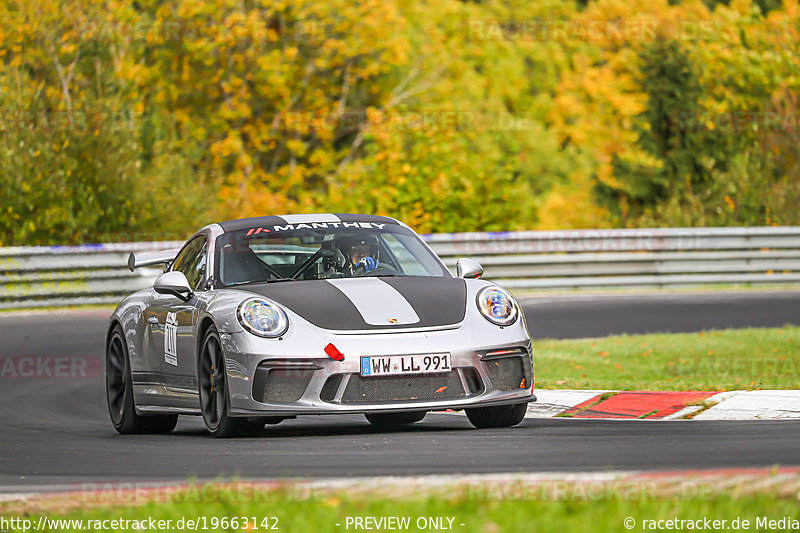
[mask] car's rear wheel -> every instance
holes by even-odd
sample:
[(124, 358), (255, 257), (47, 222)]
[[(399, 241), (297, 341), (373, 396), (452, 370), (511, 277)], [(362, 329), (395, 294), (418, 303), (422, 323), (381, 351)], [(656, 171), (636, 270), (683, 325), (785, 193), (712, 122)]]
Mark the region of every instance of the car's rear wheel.
[(387, 427), (415, 423), (420, 421), (426, 416), (427, 412), (425, 411), (414, 411), (412, 412), (386, 413), (377, 413), (365, 414), (366, 419), (373, 425), (380, 427)]
[(486, 428), (509, 427), (519, 424), (524, 418), (527, 408), (527, 403), (517, 403), (519, 404), (488, 407), (465, 409), (468, 418), (472, 425), (478, 428)]
[(109, 338), (106, 356), (106, 392), (108, 408), (112, 423), (119, 434), (156, 433), (169, 433), (176, 427), (178, 415), (167, 415), (145, 416), (138, 415), (135, 410), (130, 365), (124, 334), (120, 326), (116, 324)]
[(223, 438), (245, 436), (254, 436), (260, 433), (264, 427), (264, 422), (249, 421), (245, 418), (237, 418), (229, 416), (229, 398), (224, 358), (221, 342), (216, 328), (212, 326), (208, 329), (203, 340), (198, 369), (198, 380), (202, 414), (205, 425), (209, 431), (214, 437)]

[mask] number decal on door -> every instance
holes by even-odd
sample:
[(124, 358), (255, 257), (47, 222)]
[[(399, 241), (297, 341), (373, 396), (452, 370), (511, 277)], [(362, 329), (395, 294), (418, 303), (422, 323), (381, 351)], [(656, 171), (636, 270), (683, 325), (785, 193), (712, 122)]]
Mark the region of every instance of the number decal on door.
[(166, 319), (164, 339), (164, 355), (166, 363), (174, 366), (178, 366), (177, 353), (177, 331), (178, 323), (176, 313), (168, 312)]

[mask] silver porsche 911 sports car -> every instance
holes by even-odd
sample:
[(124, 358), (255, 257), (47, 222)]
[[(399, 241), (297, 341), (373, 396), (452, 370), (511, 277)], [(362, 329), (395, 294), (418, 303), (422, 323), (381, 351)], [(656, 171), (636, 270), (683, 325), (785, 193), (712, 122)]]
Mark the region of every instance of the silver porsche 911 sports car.
[(464, 410), (475, 427), (513, 426), (521, 422), (533, 396), (532, 343), (520, 306), (505, 289), (482, 279), (482, 267), (472, 259), (459, 259), (457, 279), (411, 228), (392, 218), (364, 215), (320, 214), (257, 217), (204, 226), (179, 250), (129, 256), (128, 268), (163, 264), (165, 272), (151, 287), (124, 298), (111, 317), (106, 338), (106, 383), (108, 406), (113, 425), (119, 433), (163, 433), (173, 431), (179, 415), (201, 415), (209, 431), (217, 437), (257, 434), (264, 426), (301, 415), (363, 413), (371, 424), (386, 426), (419, 422), (429, 411)]

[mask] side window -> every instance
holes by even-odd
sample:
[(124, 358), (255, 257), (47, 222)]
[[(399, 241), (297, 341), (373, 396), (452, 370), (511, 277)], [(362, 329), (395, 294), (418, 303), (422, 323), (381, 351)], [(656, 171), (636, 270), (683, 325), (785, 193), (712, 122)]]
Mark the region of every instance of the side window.
[(199, 236), (190, 242), (179, 254), (176, 258), (173, 264), (172, 270), (182, 272), (186, 277), (193, 290), (199, 289), (205, 277), (206, 269), (206, 260), (207, 242), (205, 236)]

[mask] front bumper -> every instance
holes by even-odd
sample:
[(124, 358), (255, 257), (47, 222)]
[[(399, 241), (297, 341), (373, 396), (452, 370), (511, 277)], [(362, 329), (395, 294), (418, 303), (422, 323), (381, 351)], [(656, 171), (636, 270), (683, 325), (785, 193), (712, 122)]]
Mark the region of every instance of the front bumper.
[[(248, 332), (223, 335), (232, 416), (268, 416), (285, 417), (298, 415), (391, 412), (398, 411), (459, 409), (534, 401), (530, 338), (512, 330), (500, 331), (487, 345), (476, 341), (475, 336), (460, 327), (443, 330), (382, 334), (334, 334), (327, 332), (313, 332), (301, 343), (277, 343), (273, 340), (255, 339)], [(435, 374), (382, 377), (360, 377), (360, 359), (362, 355), (390, 355), (450, 352), (452, 372), (445, 374)], [(345, 354), (345, 361), (339, 362), (327, 357), (322, 350), (329, 341)]]

